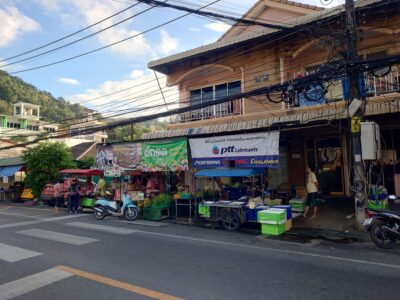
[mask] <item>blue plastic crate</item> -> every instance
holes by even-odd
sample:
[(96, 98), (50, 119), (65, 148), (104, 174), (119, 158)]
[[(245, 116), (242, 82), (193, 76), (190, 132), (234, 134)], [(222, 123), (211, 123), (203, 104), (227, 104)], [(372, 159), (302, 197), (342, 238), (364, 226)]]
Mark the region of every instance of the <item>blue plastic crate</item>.
[(287, 215), (286, 219), (288, 220), (292, 219), (292, 210), (290, 205), (275, 205), (277, 206), (273, 206), (270, 208), (275, 208), (286, 209), (286, 217)]
[(257, 219), (257, 210), (255, 209), (251, 209), (247, 207), (246, 210), (246, 220), (249, 221), (256, 221)]

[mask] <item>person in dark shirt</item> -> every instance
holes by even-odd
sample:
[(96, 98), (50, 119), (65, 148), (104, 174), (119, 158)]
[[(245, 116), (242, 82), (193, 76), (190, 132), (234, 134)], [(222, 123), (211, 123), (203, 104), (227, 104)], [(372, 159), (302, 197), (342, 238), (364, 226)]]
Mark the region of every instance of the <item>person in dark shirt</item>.
[(79, 203), (79, 189), (80, 187), (77, 179), (75, 178), (74, 178), (69, 188), (69, 211), (72, 215), (73, 212), (74, 214), (77, 212)]

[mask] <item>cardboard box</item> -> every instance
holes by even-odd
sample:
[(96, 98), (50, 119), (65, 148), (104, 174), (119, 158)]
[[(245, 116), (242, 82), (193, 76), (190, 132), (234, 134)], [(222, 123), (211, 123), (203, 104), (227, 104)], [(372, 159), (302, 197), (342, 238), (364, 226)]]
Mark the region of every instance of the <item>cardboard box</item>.
[(303, 186), (296, 186), (296, 196), (299, 197), (306, 197), (307, 195), (307, 191), (305, 187)]
[(286, 211), (286, 220), (292, 219), (292, 209), (290, 205), (277, 205), (275, 206), (270, 207), (272, 208), (285, 209)]
[(306, 199), (304, 198), (294, 198), (290, 200), (289, 201), (289, 205), (290, 205), (293, 212), (303, 212), (306, 206)]
[(289, 231), (292, 227), (293, 226), (292, 221), (292, 219), (290, 219), (286, 221), (285, 224), (285, 231)]
[(261, 233), (264, 235), (269, 235), (278, 236), (284, 233), (285, 231), (285, 224), (280, 224), (276, 225), (270, 224), (261, 224)]

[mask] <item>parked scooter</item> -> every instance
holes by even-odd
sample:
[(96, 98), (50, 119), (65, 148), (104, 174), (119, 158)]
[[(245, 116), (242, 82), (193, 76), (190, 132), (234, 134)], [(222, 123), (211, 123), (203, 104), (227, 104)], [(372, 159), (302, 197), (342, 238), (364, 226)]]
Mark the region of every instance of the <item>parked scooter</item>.
[(379, 247), (385, 249), (392, 249), (395, 245), (397, 240), (400, 239), (400, 212), (395, 211), (377, 210), (373, 210), (369, 209), (367, 213), (368, 217), (363, 224), (365, 229), (370, 232), (371, 240)]
[(130, 196), (124, 192), (123, 197), (122, 203), (121, 207), (117, 201), (113, 201), (105, 198), (100, 199), (95, 202), (94, 210), (94, 214), (97, 220), (103, 220), (106, 216), (110, 215), (115, 217), (119, 217), (123, 216), (126, 220), (131, 221), (136, 220), (139, 214), (139, 209), (136, 205), (132, 203)]

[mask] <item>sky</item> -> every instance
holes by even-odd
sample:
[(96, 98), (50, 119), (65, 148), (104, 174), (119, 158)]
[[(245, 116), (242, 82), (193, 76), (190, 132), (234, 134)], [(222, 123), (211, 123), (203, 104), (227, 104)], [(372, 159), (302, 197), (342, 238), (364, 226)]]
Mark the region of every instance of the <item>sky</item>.
[[(229, 28), (229, 24), (198, 16), (190, 15), (141, 35), (138, 34), (184, 14), (183, 12), (162, 8), (151, 8), (144, 4), (139, 4), (112, 18), (71, 37), (25, 55), (13, 58), (12, 57), (54, 41), (84, 28), (129, 7), (137, 3), (133, 0), (0, 0), (0, 68), (43, 90), (47, 91), (57, 98), (62, 97), (73, 103), (79, 103), (90, 108), (111, 114), (123, 113), (125, 109), (138, 108), (163, 103), (154, 72), (147, 68), (147, 62), (214, 42)], [(221, 0), (207, 8), (238, 17), (245, 13), (257, 0)], [(119, 44), (82, 57), (51, 66), (29, 71), (25, 70), (76, 56), (83, 53), (97, 49), (134, 35), (138, 36)], [(100, 33), (69, 46), (29, 60), (23, 60), (89, 35), (113, 25), (115, 26)], [(165, 88), (165, 77), (161, 74), (157, 75), (168, 103), (178, 98), (175, 88)], [(169, 0), (173, 4), (190, 5), (197, 9), (214, 1), (211, 0)], [(343, 4), (344, 0), (296, 0), (299, 2), (322, 6), (321, 2), (330, 6)], [(130, 17), (130, 19), (117, 25), (117, 23)], [(113, 96), (101, 97), (112, 92)], [(156, 112), (163, 108), (157, 108), (152, 112)]]

